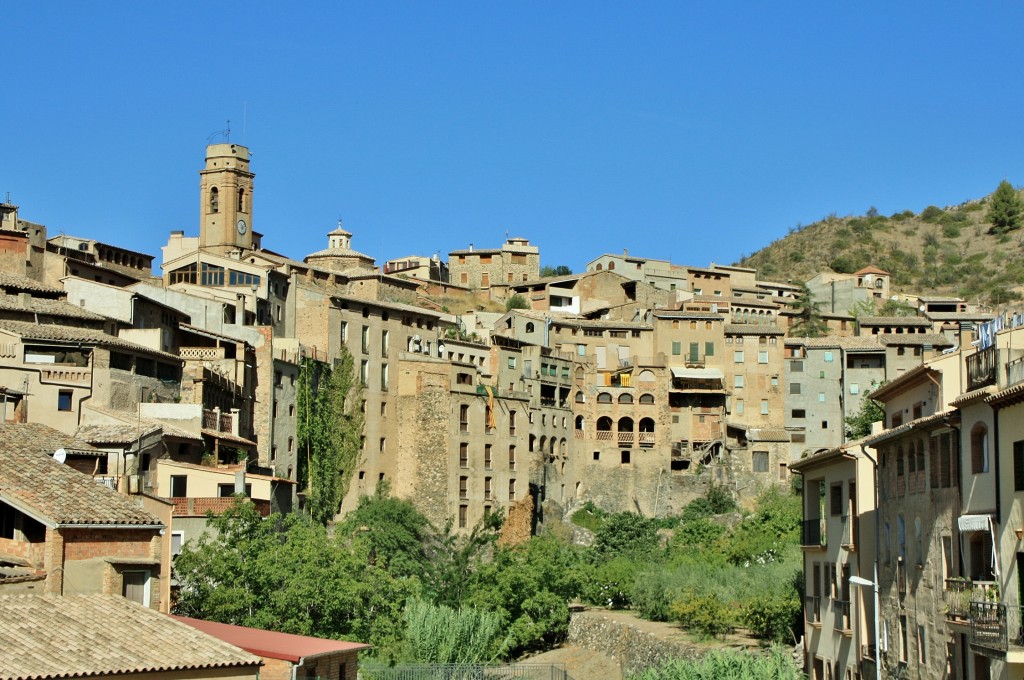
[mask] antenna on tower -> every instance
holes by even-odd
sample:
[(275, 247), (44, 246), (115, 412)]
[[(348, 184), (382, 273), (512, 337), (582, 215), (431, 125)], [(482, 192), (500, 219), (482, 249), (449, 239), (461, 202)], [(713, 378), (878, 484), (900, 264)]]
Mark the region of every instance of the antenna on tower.
[(226, 143), (230, 141), (230, 118), (227, 122), (227, 128), (223, 130), (219, 130), (212, 133), (207, 137), (207, 145), (213, 144), (218, 137), (222, 137)]

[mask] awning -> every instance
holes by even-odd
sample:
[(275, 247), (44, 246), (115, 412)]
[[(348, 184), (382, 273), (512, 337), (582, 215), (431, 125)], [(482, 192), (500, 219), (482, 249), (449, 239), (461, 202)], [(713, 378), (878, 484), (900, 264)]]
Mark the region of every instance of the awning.
[(677, 378), (711, 380), (723, 380), (723, 372), (717, 368), (697, 368), (671, 367), (672, 377)]
[(989, 515), (963, 515), (958, 518), (958, 525), (960, 532), (964, 533), (975, 532), (989, 532), (992, 527), (992, 517)]

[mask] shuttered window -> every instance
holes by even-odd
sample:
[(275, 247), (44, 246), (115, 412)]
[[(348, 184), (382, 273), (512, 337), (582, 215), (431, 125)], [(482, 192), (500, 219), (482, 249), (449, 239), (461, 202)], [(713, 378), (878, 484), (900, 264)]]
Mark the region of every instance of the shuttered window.
[(1015, 491), (1024, 491), (1024, 441), (1017, 441), (1013, 443), (1014, 485)]

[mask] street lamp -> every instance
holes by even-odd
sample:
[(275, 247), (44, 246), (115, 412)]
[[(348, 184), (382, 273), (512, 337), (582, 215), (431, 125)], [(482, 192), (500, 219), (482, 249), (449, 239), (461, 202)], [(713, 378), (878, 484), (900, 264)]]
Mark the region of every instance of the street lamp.
[(874, 627), (875, 651), (874, 661), (876, 669), (876, 676), (877, 680), (881, 680), (881, 674), (879, 634), (879, 618), (880, 614), (879, 601), (879, 587), (877, 581), (873, 581), (859, 576), (850, 576), (849, 581), (851, 584), (862, 587), (869, 587), (873, 589), (874, 609), (873, 623)]

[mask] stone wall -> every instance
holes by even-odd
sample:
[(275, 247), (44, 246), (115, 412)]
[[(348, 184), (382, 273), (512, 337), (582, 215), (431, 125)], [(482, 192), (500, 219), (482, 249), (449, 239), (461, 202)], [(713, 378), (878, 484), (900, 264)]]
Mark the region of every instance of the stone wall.
[(641, 630), (637, 627), (605, 616), (599, 611), (584, 611), (572, 613), (567, 635), (566, 644), (580, 647), (612, 657), (620, 663), (624, 676), (637, 673), (671, 658), (698, 658), (707, 650), (696, 646), (661, 639), (655, 635)]

